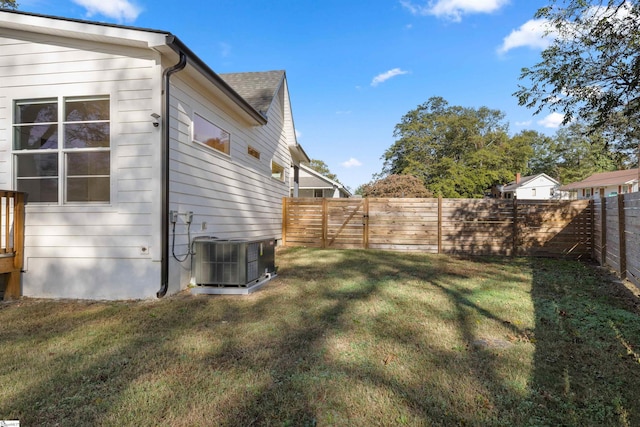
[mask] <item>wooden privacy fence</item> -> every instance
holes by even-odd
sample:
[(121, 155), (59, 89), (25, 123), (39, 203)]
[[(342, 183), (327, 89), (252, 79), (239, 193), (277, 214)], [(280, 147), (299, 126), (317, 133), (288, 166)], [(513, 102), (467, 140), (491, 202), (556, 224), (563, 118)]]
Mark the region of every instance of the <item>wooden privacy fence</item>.
[(600, 264), (610, 266), (621, 278), (625, 278), (640, 287), (640, 192), (594, 200), (594, 257)]
[(283, 202), (283, 245), (328, 248), (357, 248), (408, 251), (421, 251), (433, 253), (562, 256), (576, 258), (591, 257), (593, 212), (590, 200), (562, 201), (535, 201), (480, 199), (434, 199), (358, 198), (338, 199), (285, 198)]
[(19, 297), (21, 292), (20, 285), (20, 275), (23, 267), (24, 231), (24, 211), (25, 197), (24, 193), (9, 191), (0, 191), (0, 274), (8, 274), (3, 295), (4, 299)]

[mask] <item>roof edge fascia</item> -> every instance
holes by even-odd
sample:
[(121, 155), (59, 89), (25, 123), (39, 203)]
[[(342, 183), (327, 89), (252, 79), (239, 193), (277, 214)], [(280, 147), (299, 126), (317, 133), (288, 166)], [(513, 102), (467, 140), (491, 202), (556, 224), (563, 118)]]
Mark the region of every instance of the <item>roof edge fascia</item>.
[(80, 40), (95, 41), (128, 46), (147, 48), (163, 42), (170, 33), (160, 30), (114, 24), (56, 16), (17, 11), (0, 8), (0, 18), (5, 14), (11, 18), (4, 20), (3, 27), (18, 31), (71, 38)]
[(187, 63), (189, 64), (225, 95), (233, 101), (259, 125), (265, 125), (268, 121), (266, 117), (249, 104), (249, 102), (243, 98), (203, 61), (175, 35), (170, 34), (166, 36), (166, 45), (170, 47), (176, 54), (184, 53), (187, 58)]
[(234, 103), (258, 125), (263, 125), (267, 124), (267, 118), (255, 109), (231, 87), (175, 35), (166, 31), (85, 20), (10, 10), (0, 8), (0, 21), (3, 15), (11, 18), (4, 20), (2, 27), (18, 31), (64, 37), (80, 40), (94, 41), (155, 50), (162, 54), (167, 55), (166, 46), (177, 54), (184, 53), (189, 64)]

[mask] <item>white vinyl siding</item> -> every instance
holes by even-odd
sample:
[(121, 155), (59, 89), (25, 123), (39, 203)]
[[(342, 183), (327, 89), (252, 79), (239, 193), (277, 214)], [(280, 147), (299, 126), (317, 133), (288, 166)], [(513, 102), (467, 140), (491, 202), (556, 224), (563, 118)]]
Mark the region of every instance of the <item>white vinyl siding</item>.
[[(101, 95), (108, 96), (111, 110), (110, 185), (110, 200), (100, 205), (74, 204), (49, 206), (34, 204), (26, 205), (25, 248), (25, 272), (23, 276), (23, 292), (25, 296), (65, 298), (148, 298), (153, 296), (159, 287), (159, 258), (158, 213), (160, 196), (157, 169), (159, 162), (160, 130), (151, 125), (149, 114), (160, 111), (161, 69), (158, 58), (152, 56), (150, 51), (127, 47), (117, 47), (51, 36), (40, 36), (16, 31), (14, 37), (0, 36), (0, 64), (13, 64), (9, 67), (0, 66), (0, 185), (8, 189), (13, 186), (11, 156), (13, 102), (25, 99), (83, 97)], [(144, 255), (141, 248), (151, 249)]]
[[(154, 127), (152, 114), (165, 115), (156, 122), (169, 125), (170, 210), (194, 213), (189, 232), (182, 216), (177, 217), (175, 254), (185, 254), (189, 250), (188, 237), (213, 236), (225, 239), (281, 238), (281, 199), (287, 196), (291, 159), (289, 144), (296, 144), (286, 84), (282, 85), (268, 112), (268, 123), (264, 125), (223, 93), (190, 65), (171, 77), (170, 111), (162, 111), (163, 70), (176, 64), (179, 57), (165, 45), (167, 34), (150, 31), (19, 14), (0, 13), (2, 29), (0, 38), (0, 184), (8, 190), (15, 184), (11, 142), (13, 104), (17, 100), (105, 95), (110, 99), (110, 201), (99, 204), (31, 204), (26, 207), (24, 295), (34, 297), (107, 299), (153, 298), (161, 285), (160, 268), (165, 248), (160, 248), (162, 200), (162, 126)], [(228, 155), (192, 141), (192, 125), (195, 112), (232, 135)], [(189, 280), (190, 258), (180, 265), (169, 255), (169, 294), (185, 288)], [(271, 177), (271, 160), (284, 167), (284, 183)], [(249, 145), (261, 154), (258, 159), (247, 154)]]
[[(181, 213), (191, 211), (194, 215), (190, 231), (192, 238), (202, 235), (213, 236), (223, 239), (246, 239), (281, 238), (281, 212), (282, 198), (288, 196), (288, 185), (271, 177), (271, 159), (282, 165), (291, 165), (291, 157), (287, 144), (282, 138), (284, 118), (283, 106), (278, 100), (269, 111), (268, 124), (261, 126), (251, 125), (221, 108), (219, 100), (196, 82), (179, 73), (173, 79), (171, 110), (172, 118), (170, 167), (171, 171), (171, 209)], [(225, 156), (213, 150), (191, 141), (191, 118), (194, 112), (205, 113), (208, 118), (218, 126), (230, 133), (232, 139), (230, 156)], [(179, 218), (176, 229), (176, 254), (184, 254), (187, 250), (187, 225)], [(188, 264), (189, 260), (180, 267), (172, 259), (171, 280), (188, 281), (183, 267)], [(249, 146), (261, 153), (259, 160), (246, 154)], [(289, 167), (284, 167), (285, 180), (288, 179)]]

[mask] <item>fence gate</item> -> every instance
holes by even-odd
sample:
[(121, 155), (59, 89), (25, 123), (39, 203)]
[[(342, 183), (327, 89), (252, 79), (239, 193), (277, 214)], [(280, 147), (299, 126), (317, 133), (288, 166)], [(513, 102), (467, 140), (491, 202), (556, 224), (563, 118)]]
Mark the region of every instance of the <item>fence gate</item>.
[(284, 198), (283, 203), (283, 244), (291, 246), (301, 246), (325, 248), (359, 249), (367, 247), (367, 210), (368, 200), (356, 198), (333, 199), (297, 198)]
[(330, 204), (327, 199), (323, 199), (323, 209), (326, 227), (325, 225), (326, 234), (323, 238), (323, 248), (366, 248), (366, 236), (367, 210), (365, 209), (366, 199), (350, 198), (346, 199), (332, 199)]

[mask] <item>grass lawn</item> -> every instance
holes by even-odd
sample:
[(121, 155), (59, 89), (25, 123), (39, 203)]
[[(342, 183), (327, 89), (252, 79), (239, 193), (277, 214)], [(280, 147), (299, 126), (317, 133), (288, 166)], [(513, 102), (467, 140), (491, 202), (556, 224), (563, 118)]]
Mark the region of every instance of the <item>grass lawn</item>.
[(309, 249), (285, 249), (277, 253), (278, 277), (257, 293), (247, 296), (191, 296), (187, 293), (159, 300), (138, 302), (85, 302), (22, 300), (0, 304), (0, 420), (19, 419), (23, 426), (117, 426), (251, 426), (395, 426), (399, 425), (532, 426), (640, 426), (640, 304), (635, 291), (610, 281), (594, 268), (574, 261), (514, 258), (462, 258), (370, 251), (325, 251)]

